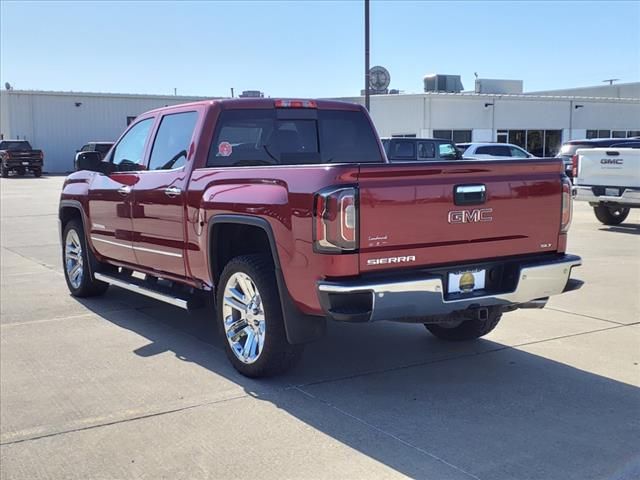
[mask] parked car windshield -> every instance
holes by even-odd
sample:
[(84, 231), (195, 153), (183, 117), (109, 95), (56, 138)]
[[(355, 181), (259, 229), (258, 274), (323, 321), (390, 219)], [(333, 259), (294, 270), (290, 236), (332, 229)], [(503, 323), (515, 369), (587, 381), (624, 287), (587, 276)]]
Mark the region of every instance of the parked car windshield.
[(2, 141), (0, 144), (0, 150), (19, 151), (32, 150), (31, 144), (27, 141)]
[(214, 166), (286, 164), (351, 163), (362, 163), (383, 162), (377, 139), (371, 126), (365, 115), (358, 111), (324, 110), (279, 110), (251, 109), (222, 111), (211, 147), (207, 165)]

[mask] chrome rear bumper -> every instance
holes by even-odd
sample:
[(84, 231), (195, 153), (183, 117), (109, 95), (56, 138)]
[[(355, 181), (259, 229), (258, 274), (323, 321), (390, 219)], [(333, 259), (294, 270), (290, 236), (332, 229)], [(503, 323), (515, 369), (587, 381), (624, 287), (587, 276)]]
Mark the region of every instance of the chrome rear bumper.
[(524, 263), (520, 266), (516, 287), (512, 291), (488, 294), (482, 291), (466, 295), (445, 295), (442, 276), (426, 276), (418, 278), (402, 279), (403, 274), (395, 274), (394, 278), (370, 281), (356, 280), (341, 282), (321, 281), (317, 288), (320, 302), (327, 316), (336, 320), (361, 322), (385, 320), (409, 321), (426, 317), (440, 316), (470, 309), (493, 306), (532, 308), (541, 308), (548, 297), (580, 288), (583, 282), (570, 278), (572, 268), (581, 265), (581, 258), (574, 255), (563, 255), (550, 260)]
[(592, 203), (607, 203), (631, 206), (640, 206), (640, 189), (626, 188), (620, 196), (597, 195), (593, 193), (593, 188), (589, 186), (573, 186), (573, 196), (575, 201), (586, 201)]

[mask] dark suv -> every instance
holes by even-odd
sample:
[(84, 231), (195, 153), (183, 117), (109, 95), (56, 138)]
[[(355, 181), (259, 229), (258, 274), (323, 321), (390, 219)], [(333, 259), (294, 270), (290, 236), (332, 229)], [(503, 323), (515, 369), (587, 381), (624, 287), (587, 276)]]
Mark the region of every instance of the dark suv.
[[(578, 149), (589, 148), (593, 148), (610, 147), (614, 145), (617, 147), (622, 147), (628, 144), (638, 143), (638, 138), (599, 138), (597, 139), (592, 139), (572, 140), (563, 144), (559, 153), (555, 156), (558, 158), (562, 158), (566, 175), (573, 179), (572, 165), (573, 165), (572, 159)], [(629, 145), (630, 149), (633, 145)]]
[(450, 140), (420, 138), (393, 137), (391, 138), (381, 138), (388, 160), (395, 163), (402, 162), (421, 162), (440, 161), (459, 160), (463, 158)]

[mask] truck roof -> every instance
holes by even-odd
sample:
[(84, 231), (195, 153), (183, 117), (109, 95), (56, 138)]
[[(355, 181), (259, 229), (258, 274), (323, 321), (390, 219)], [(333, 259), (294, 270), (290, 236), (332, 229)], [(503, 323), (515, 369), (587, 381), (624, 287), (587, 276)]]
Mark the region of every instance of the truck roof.
[(216, 106), (222, 107), (222, 109), (249, 109), (247, 108), (261, 109), (274, 108), (277, 101), (290, 101), (315, 102), (317, 109), (326, 110), (348, 110), (357, 111), (363, 108), (361, 105), (350, 102), (331, 100), (325, 100), (290, 98), (232, 98), (226, 99), (207, 100), (167, 106), (151, 110), (145, 113), (155, 113), (179, 108), (181, 109), (187, 106), (205, 106), (210, 108)]

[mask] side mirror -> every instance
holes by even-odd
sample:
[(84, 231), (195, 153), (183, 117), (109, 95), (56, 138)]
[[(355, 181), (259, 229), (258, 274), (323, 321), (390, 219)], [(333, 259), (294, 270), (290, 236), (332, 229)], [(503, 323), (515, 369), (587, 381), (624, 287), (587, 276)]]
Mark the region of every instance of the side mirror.
[(100, 152), (90, 151), (88, 152), (83, 152), (78, 155), (75, 167), (76, 171), (85, 170), (99, 172), (103, 172), (104, 168), (102, 164)]

